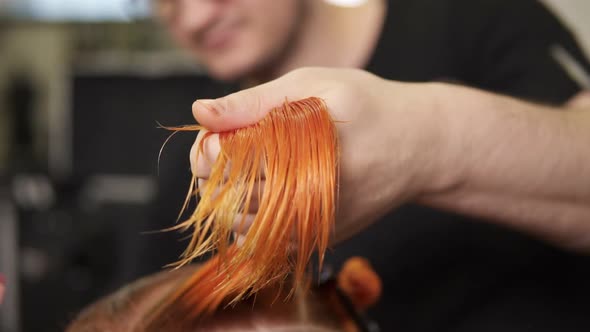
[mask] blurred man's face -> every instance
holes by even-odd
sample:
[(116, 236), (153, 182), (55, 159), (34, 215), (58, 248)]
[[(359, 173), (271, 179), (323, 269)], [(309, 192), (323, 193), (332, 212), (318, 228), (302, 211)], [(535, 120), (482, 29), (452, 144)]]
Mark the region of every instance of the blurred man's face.
[(267, 69), (284, 54), (298, 27), (302, 0), (159, 0), (159, 13), (175, 40), (197, 57), (198, 61), (205, 66), (213, 77), (224, 80), (233, 80), (241, 78), (254, 72)]

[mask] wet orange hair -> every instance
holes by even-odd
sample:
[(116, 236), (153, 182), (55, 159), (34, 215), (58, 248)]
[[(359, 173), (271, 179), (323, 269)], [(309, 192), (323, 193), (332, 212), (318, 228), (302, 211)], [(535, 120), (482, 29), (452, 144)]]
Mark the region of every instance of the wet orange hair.
[[(290, 273), (294, 275), (293, 289), (305, 283), (308, 264), (314, 252), (318, 253), (319, 265), (322, 265), (334, 222), (336, 207), (338, 164), (338, 139), (334, 123), (322, 99), (311, 97), (300, 101), (287, 102), (271, 111), (259, 122), (248, 127), (219, 133), (220, 153), (212, 165), (207, 185), (198, 189), (194, 175), (183, 209), (197, 192), (202, 197), (196, 209), (189, 218), (171, 229), (186, 231), (192, 229), (192, 239), (177, 265), (181, 266), (210, 251), (217, 250), (217, 256), (210, 261), (171, 297), (172, 301), (182, 298), (190, 305), (192, 314), (197, 315), (215, 310), (225, 300), (230, 298), (232, 303), (257, 292), (270, 284), (285, 281)], [(234, 221), (239, 219), (242, 227), (256, 190), (260, 198), (258, 211), (241, 247), (229, 245)], [(214, 133), (206, 132), (198, 147), (197, 158), (202, 158), (204, 142)], [(183, 131), (207, 129), (197, 125), (168, 129)], [(257, 185), (264, 179), (264, 185)]]
[[(326, 273), (321, 283), (314, 285), (307, 291), (299, 290), (285, 301), (277, 301), (277, 293), (285, 297), (290, 290), (280, 289), (280, 285), (273, 285), (262, 290), (254, 296), (244, 300), (228, 308), (221, 308), (211, 315), (194, 317), (192, 307), (187, 302), (187, 298), (199, 299), (188, 292), (176, 298), (176, 302), (166, 302), (173, 295), (178, 295), (177, 285), (188, 285), (193, 277), (200, 275), (204, 282), (208, 282), (207, 276), (210, 272), (201, 272), (203, 265), (191, 265), (145, 277), (126, 285), (115, 292), (84, 308), (66, 328), (66, 332), (134, 331), (139, 332), (190, 331), (231, 331), (238, 332), (268, 330), (318, 332), (350, 332), (373, 331), (367, 327), (373, 324), (363, 313), (368, 298), (375, 300), (379, 297), (380, 287), (380, 280), (366, 260), (358, 257), (353, 257), (347, 261), (337, 275)], [(153, 313), (156, 308), (163, 309), (154, 317)], [(162, 300), (169, 305), (162, 308)], [(215, 265), (214, 260), (206, 266)], [(360, 298), (355, 294), (364, 294)]]

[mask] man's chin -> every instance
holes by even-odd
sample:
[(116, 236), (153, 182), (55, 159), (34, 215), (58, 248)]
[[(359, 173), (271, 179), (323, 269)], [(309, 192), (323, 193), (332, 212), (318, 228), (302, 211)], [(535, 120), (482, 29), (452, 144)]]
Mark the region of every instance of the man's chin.
[(224, 82), (230, 82), (259, 81), (265, 79), (270, 68), (273, 68), (273, 62), (266, 58), (255, 58), (256, 60), (247, 61), (245, 56), (238, 59), (232, 59), (238, 61), (231, 61), (228, 59), (223, 60), (220, 58), (216, 59), (215, 63), (209, 63), (205, 62), (205, 67), (210, 77), (216, 80)]
[(213, 66), (209, 66), (207, 69), (208, 75), (212, 77), (213, 79), (224, 82), (234, 82), (243, 80), (247, 78), (253, 71), (249, 68), (244, 68), (227, 66), (223, 67), (217, 68)]

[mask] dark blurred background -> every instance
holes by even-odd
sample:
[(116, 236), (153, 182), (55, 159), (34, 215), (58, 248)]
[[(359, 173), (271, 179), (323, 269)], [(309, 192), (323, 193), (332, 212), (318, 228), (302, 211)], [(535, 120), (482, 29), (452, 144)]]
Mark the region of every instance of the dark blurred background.
[[(158, 210), (158, 196), (177, 201), (179, 209), (184, 195), (170, 185), (188, 185), (189, 174), (188, 151), (195, 134), (177, 135), (164, 150), (158, 176), (157, 163), (159, 149), (169, 133), (157, 128), (156, 121), (169, 125), (192, 123), (190, 105), (197, 97), (212, 97), (219, 92), (207, 80), (196, 63), (172, 45), (158, 25), (151, 19), (149, 0), (0, 0), (0, 271), (7, 279), (8, 293), (0, 309), (0, 331), (60, 331), (81, 307), (144, 273), (148, 268), (137, 263), (141, 255), (142, 231), (150, 231), (149, 218), (168, 218), (173, 224), (177, 210)], [(590, 45), (590, 22), (584, 14), (590, 12), (590, 0), (553, 0), (548, 2), (573, 26), (587, 50)], [(153, 246), (164, 244), (154, 235)]]
[[(0, 271), (7, 279), (8, 294), (0, 308), (0, 331), (61, 331), (81, 307), (151, 269), (137, 262), (143, 244), (164, 245), (156, 235), (152, 241), (145, 241), (143, 231), (150, 231), (150, 218), (162, 216), (172, 224), (178, 211), (158, 211), (157, 199), (161, 192), (173, 193), (169, 199), (182, 203), (184, 191), (161, 188), (159, 180), (174, 177), (176, 184), (187, 186), (189, 178), (188, 150), (195, 134), (177, 135), (163, 151), (160, 167), (161, 176), (157, 176), (157, 161), (159, 149), (169, 133), (157, 127), (156, 121), (169, 125), (193, 123), (189, 106), (198, 96), (211, 96), (211, 86), (194, 62), (171, 45), (164, 33), (150, 17), (148, 1), (25, 1), (1, 2), (2, 12), (0, 32)], [(176, 240), (180, 236), (167, 234)]]

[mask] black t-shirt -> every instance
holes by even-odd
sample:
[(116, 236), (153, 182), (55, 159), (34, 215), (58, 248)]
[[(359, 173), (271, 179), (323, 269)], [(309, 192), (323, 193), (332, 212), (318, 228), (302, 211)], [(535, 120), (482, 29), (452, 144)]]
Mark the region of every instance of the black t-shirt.
[[(384, 283), (383, 299), (370, 314), (385, 331), (590, 331), (590, 258), (565, 252), (529, 237), (481, 220), (476, 220), (415, 205), (406, 205), (393, 212), (357, 236), (335, 247), (328, 261), (336, 265), (355, 254), (370, 259)], [(552, 56), (556, 47), (567, 50), (581, 65), (590, 68), (573, 38), (564, 26), (536, 0), (392, 0), (378, 46), (367, 69), (384, 78), (406, 81), (449, 80), (472, 86), (532, 100), (561, 104), (581, 90)], [(547, 151), (547, 158), (552, 158), (551, 151)]]
[[(590, 331), (590, 258), (567, 253), (529, 237), (489, 223), (414, 205), (406, 205), (396, 210), (357, 236), (335, 247), (327, 259), (335, 268), (350, 256), (361, 255), (371, 261), (385, 284), (381, 301), (370, 313), (384, 331), (503, 331)], [(403, 81), (447, 80), (532, 100), (554, 103), (564, 102), (580, 90), (554, 59), (551, 52), (556, 46), (565, 49), (585, 67), (590, 68), (573, 38), (564, 26), (536, 0), (391, 0), (380, 40), (367, 69), (384, 78)], [(186, 149), (178, 153), (179, 166), (176, 172), (172, 164), (160, 174), (170, 182), (163, 184), (153, 230), (169, 226), (182, 202), (188, 178), (178, 176), (177, 171), (187, 172)], [(145, 272), (175, 260), (184, 247), (170, 233), (148, 238), (141, 252), (145, 263), (139, 270)]]

